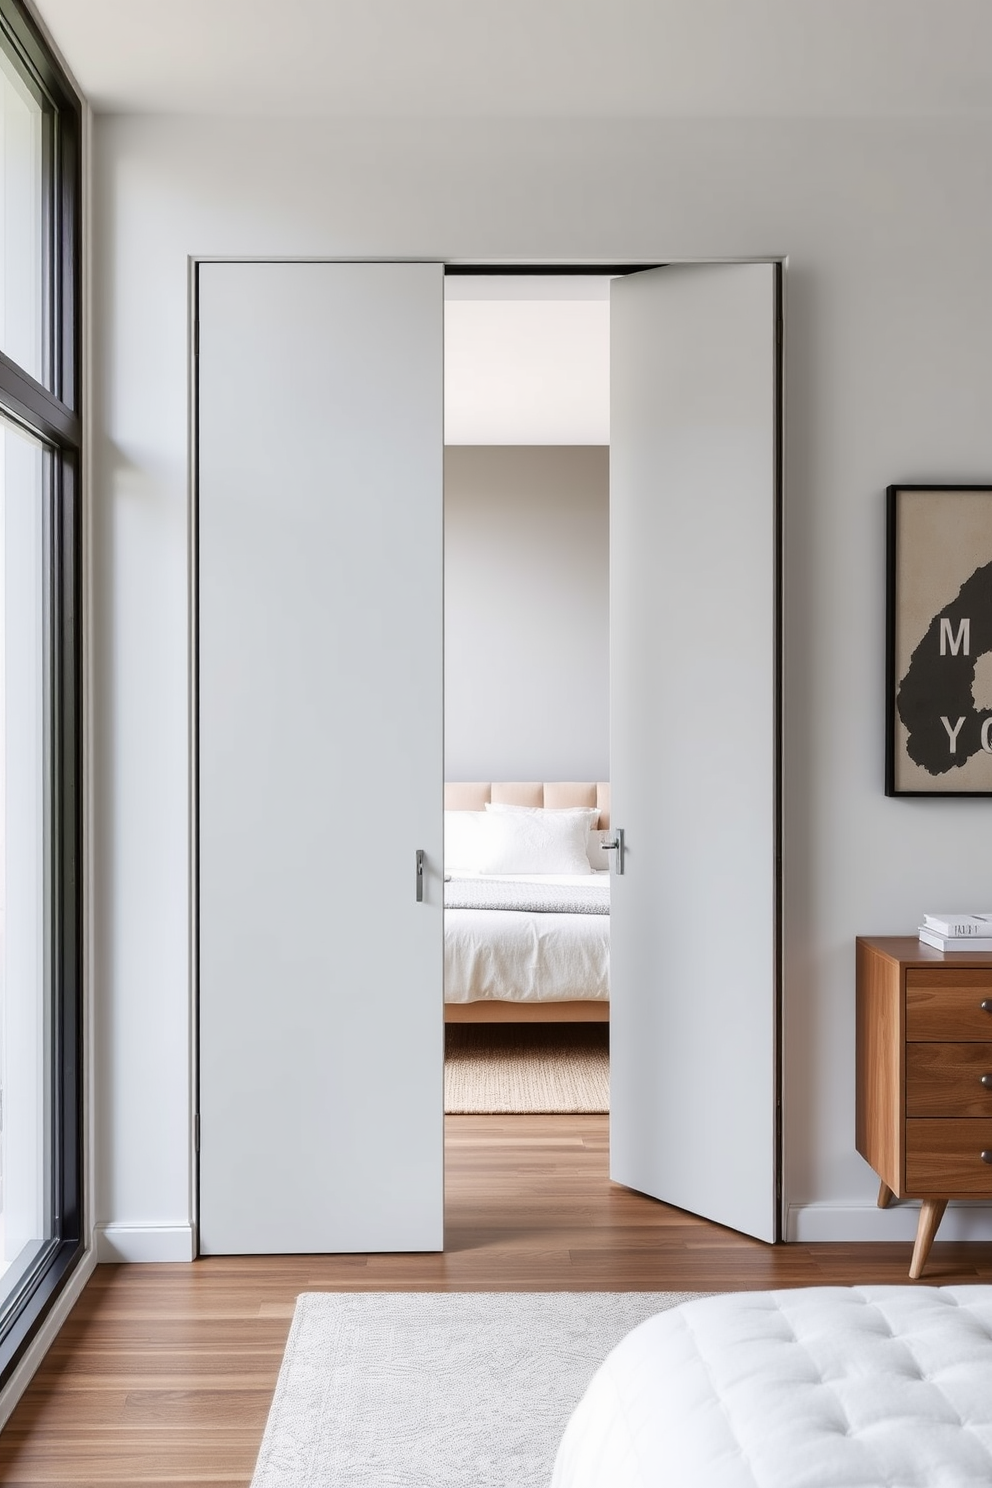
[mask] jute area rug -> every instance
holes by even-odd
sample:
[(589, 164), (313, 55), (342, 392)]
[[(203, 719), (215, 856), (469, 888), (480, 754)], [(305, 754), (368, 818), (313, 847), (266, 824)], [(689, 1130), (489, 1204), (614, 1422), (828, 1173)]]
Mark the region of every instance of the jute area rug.
[(611, 1348), (639, 1322), (694, 1295), (679, 1293), (309, 1293), (298, 1300), (251, 1488), (548, 1488), (560, 1436), (594, 1372)]
[(445, 1106), (446, 1113), (596, 1113), (609, 1111), (609, 1029), (607, 1024), (495, 1024), (489, 1025), (451, 1024), (446, 1027)]

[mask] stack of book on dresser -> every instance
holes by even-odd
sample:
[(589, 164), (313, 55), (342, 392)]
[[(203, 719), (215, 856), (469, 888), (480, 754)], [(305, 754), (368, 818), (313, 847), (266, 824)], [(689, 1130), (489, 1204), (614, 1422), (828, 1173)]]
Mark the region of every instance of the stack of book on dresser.
[(921, 942), (942, 951), (959, 951), (992, 952), (992, 911), (985, 913), (946, 913), (924, 914), (924, 922), (919, 928), (918, 935)]

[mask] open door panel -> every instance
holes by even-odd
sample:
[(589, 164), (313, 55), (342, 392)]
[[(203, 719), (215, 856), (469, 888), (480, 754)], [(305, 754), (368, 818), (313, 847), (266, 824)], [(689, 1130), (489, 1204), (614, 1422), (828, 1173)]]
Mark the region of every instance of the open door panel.
[(663, 267), (614, 280), (611, 313), (611, 765), (614, 825), (625, 830), (625, 872), (613, 879), (611, 947), (611, 1176), (623, 1184), (763, 1240), (777, 1238), (777, 985), (778, 717), (777, 266), (765, 263)]

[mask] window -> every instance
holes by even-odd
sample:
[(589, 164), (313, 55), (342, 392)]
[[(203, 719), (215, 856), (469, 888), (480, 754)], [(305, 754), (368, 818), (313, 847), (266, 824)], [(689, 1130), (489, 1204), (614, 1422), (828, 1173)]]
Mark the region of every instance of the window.
[(78, 474), (80, 466), (78, 287), (80, 106), (33, 23), (16, 0), (0, 0), (0, 1386), (4, 1383), (82, 1253), (81, 1040), (81, 805)]

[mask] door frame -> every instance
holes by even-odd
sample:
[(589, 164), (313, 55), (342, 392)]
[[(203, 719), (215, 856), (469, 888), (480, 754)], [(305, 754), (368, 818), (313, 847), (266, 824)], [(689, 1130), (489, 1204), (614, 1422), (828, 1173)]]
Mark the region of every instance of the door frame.
[(787, 1201), (784, 1173), (784, 1137), (785, 1035), (783, 873), (785, 509), (785, 318), (788, 254), (694, 258), (659, 257), (651, 260), (579, 259), (561, 261), (472, 259), (417, 255), (365, 255), (359, 256), (194, 254), (188, 257), (187, 330), (188, 360), (188, 736), (189, 798), (188, 804), (189, 918), (188, 960), (190, 993), (189, 1050), (189, 1200), (194, 1259), (199, 1257), (199, 1079), (200, 980), (199, 975), (199, 503), (198, 359), (199, 265), (207, 263), (442, 263), (444, 277), (565, 277), (571, 275), (626, 275), (667, 266), (767, 263), (774, 267), (775, 360), (773, 413), (775, 570), (774, 735), (774, 898), (775, 1132), (774, 1137), (775, 1243), (782, 1243), (786, 1232)]

